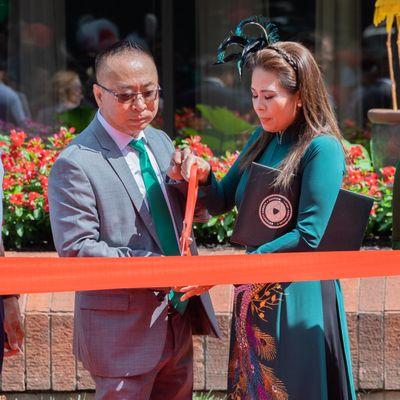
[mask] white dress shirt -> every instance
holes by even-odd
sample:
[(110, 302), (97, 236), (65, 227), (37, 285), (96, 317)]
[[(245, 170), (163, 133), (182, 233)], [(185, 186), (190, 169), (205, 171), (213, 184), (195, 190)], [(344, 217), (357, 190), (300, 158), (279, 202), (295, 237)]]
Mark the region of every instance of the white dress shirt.
[(115, 142), (122, 153), (126, 161), (140, 192), (143, 196), (147, 208), (149, 209), (145, 185), (142, 176), (138, 151), (134, 149), (128, 144), (133, 140), (143, 140), (145, 144), (145, 149), (148, 155), (151, 164), (156, 174), (166, 201), (171, 217), (178, 242), (179, 242), (174, 217), (173, 219), (171, 207), (159, 166), (153, 154), (148, 145), (143, 131), (141, 131), (135, 139), (133, 137), (116, 129), (109, 124), (101, 114), (99, 110), (97, 113), (97, 118), (106, 131)]

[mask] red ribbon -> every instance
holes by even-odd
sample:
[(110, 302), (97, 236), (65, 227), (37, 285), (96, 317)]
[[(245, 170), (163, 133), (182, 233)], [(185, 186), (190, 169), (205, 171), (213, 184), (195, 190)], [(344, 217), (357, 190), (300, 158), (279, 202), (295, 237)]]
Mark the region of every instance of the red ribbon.
[[(97, 258), (17, 258), (0, 258), (0, 294), (116, 289), (125, 288), (168, 287), (195, 285), (205, 286), (221, 284), (242, 284), (258, 282), (285, 282), (400, 275), (400, 251), (354, 251), (350, 252), (330, 252), (282, 253), (259, 255), (204, 256), (187, 258), (178, 256), (170, 257)], [(191, 169), (183, 230), (180, 242), (181, 255), (190, 255), (191, 232), (198, 188), (197, 175), (197, 165)]]
[(192, 241), (191, 235), (195, 209), (197, 199), (198, 189), (197, 169), (197, 165), (195, 163), (191, 168), (189, 181), (185, 214), (183, 223), (183, 227), (181, 236), (180, 241), (180, 250), (182, 256), (191, 256), (190, 245)]

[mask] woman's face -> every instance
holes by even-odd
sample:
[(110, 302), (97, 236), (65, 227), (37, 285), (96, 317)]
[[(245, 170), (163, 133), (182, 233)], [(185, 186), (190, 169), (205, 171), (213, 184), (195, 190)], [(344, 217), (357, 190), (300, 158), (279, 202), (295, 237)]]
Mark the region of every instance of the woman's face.
[(286, 89), (281, 86), (277, 75), (273, 72), (266, 71), (260, 68), (255, 68), (252, 74), (251, 90), (252, 94), (253, 107), (259, 119), (264, 130), (270, 132), (282, 132), (292, 124), (295, 120), (301, 107), (301, 102), (299, 92), (291, 95)]

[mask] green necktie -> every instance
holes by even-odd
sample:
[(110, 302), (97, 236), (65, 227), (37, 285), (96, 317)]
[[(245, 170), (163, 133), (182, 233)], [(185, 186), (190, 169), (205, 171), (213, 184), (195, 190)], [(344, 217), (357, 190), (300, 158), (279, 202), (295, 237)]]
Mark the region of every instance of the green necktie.
[[(147, 198), (151, 215), (155, 226), (156, 232), (165, 255), (179, 255), (180, 253), (172, 220), (166, 200), (156, 174), (152, 166), (144, 144), (143, 140), (133, 140), (128, 144), (138, 152), (140, 165), (142, 176), (146, 190)], [(187, 307), (187, 301), (181, 303), (180, 298), (183, 294), (171, 290), (169, 297), (172, 304), (182, 315)]]

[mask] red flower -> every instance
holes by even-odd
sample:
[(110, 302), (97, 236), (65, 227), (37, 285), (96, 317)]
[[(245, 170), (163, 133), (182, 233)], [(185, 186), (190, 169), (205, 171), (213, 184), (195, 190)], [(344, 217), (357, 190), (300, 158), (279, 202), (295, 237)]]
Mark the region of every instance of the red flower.
[(12, 177), (5, 176), (3, 180), (3, 190), (8, 190), (12, 188), (15, 184), (15, 179)]
[(25, 204), (28, 208), (33, 209), (37, 208), (36, 207), (36, 199), (39, 199), (43, 197), (40, 193), (34, 192), (29, 192), (28, 197), (28, 198), (25, 202)]
[(11, 147), (21, 147), (24, 142), (27, 136), (24, 132), (20, 131), (11, 130), (10, 137), (11, 143)]
[(349, 155), (350, 161), (353, 165), (358, 159), (364, 159), (365, 157), (364, 153), (363, 155), (362, 147), (358, 145), (353, 145), (355, 146), (351, 146), (349, 150)]
[(386, 184), (389, 183), (393, 183), (394, 181), (394, 177), (396, 170), (396, 168), (392, 166), (386, 166), (388, 167), (381, 168), (380, 171), (382, 175), (383, 179), (383, 180)]
[(46, 196), (45, 198), (44, 205), (43, 207), (45, 212), (49, 212), (49, 208), (48, 197)]
[(209, 147), (205, 144), (201, 143), (201, 137), (199, 136), (192, 136), (188, 139), (186, 139), (186, 142), (191, 150), (197, 154), (197, 155), (206, 159), (213, 157), (213, 153)]
[(355, 127), (356, 125), (354, 120), (349, 119), (345, 119), (343, 122), (345, 127)]
[(39, 178), (40, 182), (42, 185), (42, 187), (46, 187), (47, 189), (48, 183), (48, 177), (44, 175), (40, 175)]
[(16, 194), (11, 194), (10, 197), (10, 202), (11, 204), (19, 206), (19, 205), (23, 205), (23, 200), (24, 195), (22, 193), (18, 193)]

